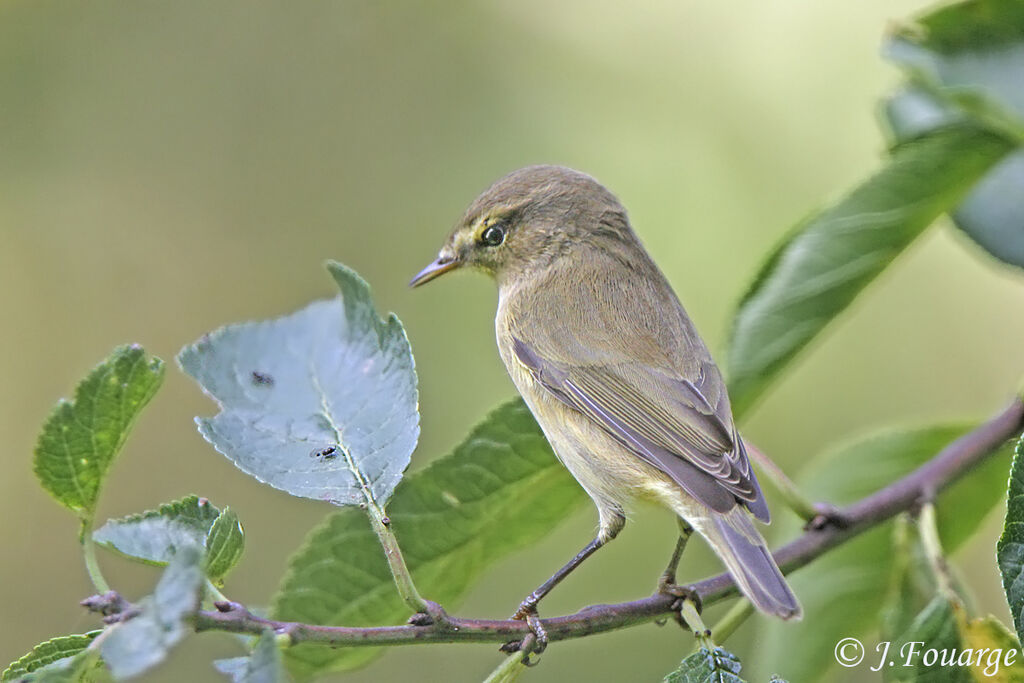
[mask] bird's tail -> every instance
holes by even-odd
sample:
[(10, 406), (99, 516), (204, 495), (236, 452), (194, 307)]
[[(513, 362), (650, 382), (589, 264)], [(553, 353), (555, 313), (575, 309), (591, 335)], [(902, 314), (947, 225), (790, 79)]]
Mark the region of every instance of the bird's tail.
[(764, 540), (754, 525), (749, 514), (741, 507), (737, 506), (727, 513), (711, 515), (710, 524), (701, 524), (701, 530), (711, 543), (742, 592), (760, 611), (786, 619), (799, 619), (802, 615), (801, 606), (768, 550)]

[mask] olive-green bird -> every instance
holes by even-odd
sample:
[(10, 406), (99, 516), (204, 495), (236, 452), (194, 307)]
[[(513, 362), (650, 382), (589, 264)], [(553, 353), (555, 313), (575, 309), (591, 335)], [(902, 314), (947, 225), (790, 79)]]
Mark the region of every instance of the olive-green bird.
[(786, 619), (800, 617), (801, 606), (777, 567), (753, 521), (769, 522), (769, 512), (732, 417), (729, 399), (721, 373), (673, 291), (630, 227), (625, 209), (609, 191), (588, 175), (559, 166), (534, 166), (518, 170), (498, 180), (472, 203), (441, 249), (438, 257), (411, 281), (414, 287), (456, 268), (471, 267), (491, 275), (498, 284), (499, 301), (495, 323), (498, 349), (513, 381), (560, 459), (597, 505), (600, 523), (598, 536), (571, 561), (523, 601), (514, 618), (527, 618), (537, 633), (536, 603), (587, 557), (618, 534), (625, 524), (625, 511), (632, 500), (651, 499), (671, 509), (680, 519), (681, 539), (661, 585), (670, 590), (681, 550), (691, 530), (696, 529), (712, 546), (745, 596), (761, 611)]

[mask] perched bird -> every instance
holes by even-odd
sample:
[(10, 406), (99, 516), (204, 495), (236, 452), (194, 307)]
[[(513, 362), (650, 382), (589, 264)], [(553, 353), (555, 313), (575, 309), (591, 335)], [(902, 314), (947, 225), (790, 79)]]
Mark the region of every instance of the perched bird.
[(495, 326), (499, 352), (514, 383), (561, 461), (595, 502), (599, 516), (599, 533), (578, 555), (523, 601), (514, 618), (527, 619), (537, 634), (536, 603), (566, 575), (624, 528), (626, 507), (636, 499), (652, 500), (671, 509), (680, 519), (681, 538), (660, 585), (670, 591), (681, 551), (693, 528), (704, 537), (724, 563), (740, 590), (760, 611), (786, 619), (799, 617), (802, 609), (766, 547), (753, 519), (768, 523), (769, 512), (733, 420), (725, 383), (707, 348), (671, 288), (630, 227), (626, 212), (616, 197), (590, 176), (564, 167), (532, 165), (499, 179), (470, 205), (434, 260), (409, 283), (416, 287), (458, 267), (472, 267), (495, 278), (499, 296)]

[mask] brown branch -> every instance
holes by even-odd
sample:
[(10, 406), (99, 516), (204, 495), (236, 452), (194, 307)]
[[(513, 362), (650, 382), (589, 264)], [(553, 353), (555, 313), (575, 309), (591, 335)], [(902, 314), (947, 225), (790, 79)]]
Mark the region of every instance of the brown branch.
[[(1024, 428), (1024, 403), (1017, 397), (1003, 412), (947, 446), (930, 460), (903, 478), (837, 512), (842, 525), (832, 524), (808, 531), (776, 552), (775, 557), (784, 572), (791, 572), (809, 563), (824, 553), (904, 511), (911, 510), (923, 502), (931, 500), (948, 485), (967, 474)], [(396, 645), (432, 642), (503, 642), (524, 638), (529, 631), (524, 621), (469, 619), (451, 617), (436, 625), (415, 625), (368, 627), (321, 626), (259, 618), (237, 603), (218, 603), (218, 611), (201, 611), (193, 618), (196, 631), (216, 630), (257, 635), (268, 629), (288, 635), (293, 643), (316, 642), (338, 646)], [(582, 637), (651, 621), (672, 614), (673, 597), (657, 594), (650, 597), (626, 603), (591, 606), (571, 615), (542, 620), (551, 641)], [(737, 594), (737, 589), (730, 576), (724, 573), (691, 585), (706, 607)]]

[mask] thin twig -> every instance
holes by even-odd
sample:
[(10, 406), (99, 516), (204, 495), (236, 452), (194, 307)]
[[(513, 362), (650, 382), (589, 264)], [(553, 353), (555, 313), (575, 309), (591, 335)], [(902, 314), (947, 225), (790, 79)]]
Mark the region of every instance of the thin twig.
[[(809, 530), (773, 554), (784, 572), (789, 573), (811, 562), (822, 554), (902, 512), (916, 508), (971, 471), (1024, 428), (1024, 402), (1016, 398), (1003, 412), (947, 446), (933, 458), (911, 473), (878, 491), (837, 512), (846, 524)], [(240, 605), (232, 604), (224, 611), (200, 611), (193, 619), (197, 631), (217, 630), (258, 635), (268, 628), (290, 637), (292, 643), (316, 642), (325, 644), (351, 646), (392, 645), (434, 642), (504, 642), (525, 637), (530, 632), (525, 621), (470, 619), (451, 617), (442, 625), (415, 625), (368, 627), (321, 626), (264, 619), (254, 615)], [(648, 622), (670, 615), (676, 597), (656, 594), (646, 598), (626, 603), (590, 606), (572, 615), (543, 619), (550, 641), (582, 637)], [(724, 573), (690, 585), (700, 597), (705, 607), (722, 601), (739, 593), (731, 577)]]

